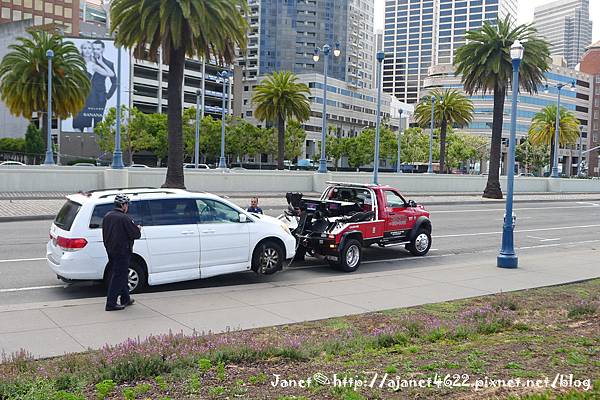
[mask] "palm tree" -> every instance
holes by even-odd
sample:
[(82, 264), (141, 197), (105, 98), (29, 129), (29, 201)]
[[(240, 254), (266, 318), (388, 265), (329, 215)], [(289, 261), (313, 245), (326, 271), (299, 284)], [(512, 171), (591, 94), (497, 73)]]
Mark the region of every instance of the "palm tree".
[(438, 120), (440, 124), (440, 172), (445, 173), (446, 145), (446, 137), (448, 125), (452, 125), (457, 124), (463, 126), (467, 124), (472, 120), (474, 107), (471, 100), (461, 93), (454, 89), (444, 89), (446, 90), (433, 89), (428, 97), (422, 98), (415, 108), (415, 118), (417, 123), (422, 127), (426, 127), (430, 126), (431, 120), (431, 96), (436, 98), (434, 110), (434, 125)]
[(116, 45), (134, 48), (134, 53), (137, 58), (147, 57), (151, 60), (156, 60), (159, 49), (162, 49), (165, 62), (169, 64), (167, 125), (168, 133), (168, 159), (166, 180), (162, 187), (184, 187), (183, 163), (184, 153), (182, 127), (182, 88), (185, 58), (201, 56), (208, 60), (213, 56), (222, 64), (230, 64), (235, 57), (235, 49), (238, 45), (242, 50), (246, 47), (248, 25), (244, 17), (247, 6), (246, 0), (112, 0), (110, 18), (112, 23), (111, 30), (116, 33)]
[[(548, 105), (539, 112), (535, 114), (528, 132), (530, 141), (534, 145), (550, 145), (550, 169), (553, 169), (554, 159), (554, 142), (556, 122), (556, 117), (557, 105)], [(573, 113), (561, 107), (559, 118), (559, 145), (566, 145), (576, 143), (580, 133), (579, 128), (580, 123)]]
[(512, 66), (510, 54), (510, 47), (517, 38), (524, 44), (525, 50), (523, 59), (520, 66), (520, 87), (530, 93), (536, 93), (544, 78), (544, 74), (549, 68), (549, 54), (548, 43), (536, 37), (536, 29), (530, 24), (521, 25), (514, 27), (508, 16), (503, 20), (498, 20), (496, 25), (486, 21), (480, 31), (468, 31), (465, 37), (468, 43), (457, 50), (454, 62), (456, 69), (456, 73), (462, 74), (462, 81), (465, 91), (471, 95), (477, 92), (493, 92), (494, 104), (489, 176), (483, 197), (494, 198), (502, 198), (502, 193), (499, 181), (499, 172), (501, 153), (502, 129), (505, 97), (508, 86), (512, 81)]
[(307, 97), (310, 93), (310, 90), (306, 84), (300, 83), (295, 83), (298, 79), (296, 75), (288, 71), (275, 72), (264, 79), (260, 84), (256, 86), (253, 94), (252, 101), (256, 107), (255, 116), (260, 120), (266, 120), (276, 124), (278, 133), (278, 169), (284, 169), (285, 141), (285, 123), (287, 119), (293, 118), (301, 122), (307, 120), (310, 115), (310, 103)]
[(71, 42), (63, 42), (62, 36), (44, 31), (35, 31), (30, 31), (31, 38), (21, 37), (16, 39), (17, 43), (8, 46), (11, 51), (5, 55), (0, 64), (0, 97), (13, 115), (30, 119), (35, 111), (42, 120), (44, 144), (46, 147), (48, 126), (47, 119), (42, 116), (47, 113), (48, 99), (47, 92), (48, 78), (48, 59), (45, 53), (50, 49), (55, 53), (52, 62), (52, 112), (58, 118), (65, 119), (81, 110), (89, 93), (91, 83), (86, 73), (86, 66), (76, 46)]

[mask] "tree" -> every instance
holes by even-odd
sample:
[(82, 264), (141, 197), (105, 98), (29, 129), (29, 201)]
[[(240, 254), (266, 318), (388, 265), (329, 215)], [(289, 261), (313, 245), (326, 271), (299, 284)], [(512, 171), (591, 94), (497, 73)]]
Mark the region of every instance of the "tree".
[(310, 115), (310, 103), (307, 97), (310, 93), (310, 90), (306, 84), (300, 83), (295, 83), (298, 79), (296, 75), (288, 71), (276, 72), (268, 76), (255, 88), (252, 99), (253, 104), (256, 106), (255, 117), (262, 121), (266, 120), (272, 122), (277, 125), (278, 161), (278, 169), (283, 169), (284, 165), (283, 163), (285, 155), (285, 123), (287, 119), (295, 119), (302, 122), (308, 119)]
[(454, 89), (448, 89), (442, 90), (438, 89), (434, 89), (429, 96), (422, 98), (415, 108), (415, 118), (418, 124), (423, 127), (430, 126), (431, 120), (431, 95), (436, 98), (434, 109), (434, 125), (438, 124), (440, 128), (440, 172), (445, 174), (446, 142), (446, 137), (448, 126), (452, 127), (455, 124), (462, 126), (466, 125), (472, 120), (474, 107), (471, 100), (461, 93)]
[(303, 147), (306, 140), (306, 133), (302, 126), (299, 122), (295, 120), (291, 120), (288, 124), (286, 128), (285, 135), (285, 159), (292, 160), (299, 157), (302, 153)]
[(45, 151), (44, 136), (41, 130), (34, 123), (30, 123), (27, 128), (25, 135), (25, 151), (30, 154), (43, 154)]
[(529, 138), (517, 146), (515, 150), (515, 158), (520, 164), (524, 165), (527, 172), (531, 171), (535, 173), (541, 175), (540, 172), (549, 162), (549, 146), (545, 144), (537, 145), (532, 144), (530, 138)]
[(55, 53), (52, 62), (52, 114), (61, 119), (65, 119), (78, 112), (83, 108), (90, 88), (90, 81), (87, 75), (85, 64), (76, 46), (71, 42), (64, 42), (60, 35), (43, 31), (30, 31), (31, 38), (21, 37), (16, 38), (17, 43), (8, 46), (11, 51), (5, 55), (0, 64), (0, 97), (13, 115), (31, 119), (34, 111), (42, 118), (44, 148), (47, 144), (48, 120), (42, 115), (47, 113), (48, 101), (47, 91), (48, 81), (48, 59), (45, 53), (50, 49)]
[[(429, 134), (423, 132), (421, 128), (408, 128), (403, 133), (401, 139), (401, 163), (421, 163), (428, 162), (429, 148)], [(435, 152), (438, 150), (434, 148), (433, 158), (435, 158)]]
[(477, 92), (493, 92), (494, 102), (491, 145), (490, 150), (490, 168), (486, 187), (482, 196), (489, 198), (503, 198), (499, 180), (499, 172), (501, 153), (502, 129), (505, 97), (508, 85), (512, 82), (512, 63), (510, 55), (510, 47), (515, 40), (520, 40), (525, 48), (523, 59), (520, 66), (520, 87), (530, 93), (536, 93), (538, 85), (542, 83), (545, 73), (549, 68), (549, 52), (548, 43), (536, 37), (536, 29), (530, 24), (521, 25), (514, 27), (508, 16), (503, 20), (498, 20), (496, 24), (485, 21), (481, 30), (475, 31), (468, 31), (465, 36), (467, 43), (457, 50), (454, 62), (457, 73), (462, 75), (462, 81), (465, 91), (471, 95)]
[[(546, 145), (550, 147), (550, 170), (554, 165), (554, 141), (556, 125), (557, 109), (557, 105), (548, 105), (539, 112), (534, 115), (529, 131), (529, 141), (534, 145)], [(580, 133), (579, 128), (579, 121), (573, 113), (561, 107), (559, 117), (559, 145), (567, 145), (576, 143)]]
[(209, 59), (213, 56), (221, 63), (229, 64), (234, 60), (237, 46), (244, 50), (246, 46), (248, 25), (243, 15), (247, 7), (245, 0), (113, 0), (111, 4), (110, 17), (112, 23), (111, 30), (116, 33), (115, 40), (117, 45), (134, 48), (136, 57), (142, 59), (146, 53), (150, 60), (156, 61), (159, 48), (163, 49), (163, 58), (169, 64), (167, 125), (168, 135), (168, 165), (166, 177), (163, 187), (171, 187), (184, 188), (183, 160), (184, 154), (182, 120), (182, 88), (185, 58), (199, 56)]

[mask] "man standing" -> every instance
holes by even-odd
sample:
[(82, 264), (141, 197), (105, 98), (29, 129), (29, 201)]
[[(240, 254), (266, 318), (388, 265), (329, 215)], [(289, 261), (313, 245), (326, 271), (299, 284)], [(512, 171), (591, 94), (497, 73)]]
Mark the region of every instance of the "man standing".
[[(105, 43), (100, 40), (97, 40), (92, 43), (93, 57), (97, 65), (102, 66), (107, 72), (113, 72), (108, 75), (100, 73), (94, 73), (91, 80), (92, 86), (91, 93), (95, 93), (97, 100), (97, 104), (95, 106), (98, 112), (94, 114), (94, 126), (101, 122), (104, 116), (107, 101), (111, 98), (117, 89), (117, 75), (115, 74), (114, 63), (104, 58)], [(106, 91), (106, 81), (107, 75), (111, 81), (111, 85), (108, 91)]]
[(247, 211), (253, 213), (263, 214), (263, 210), (258, 206), (258, 197), (254, 197), (252, 198), (251, 199), (251, 204), (249, 208), (247, 208)]
[[(129, 206), (129, 197), (123, 194), (117, 194), (114, 201), (115, 207), (112, 211), (108, 212), (103, 219), (102, 228), (104, 246), (107, 252), (109, 261), (108, 268), (110, 275), (107, 299), (105, 310), (110, 311), (121, 310), (130, 305), (134, 304), (134, 300), (130, 298), (128, 284), (128, 275), (134, 240), (141, 238), (141, 227), (135, 225), (134, 221), (127, 214)], [(116, 301), (120, 295), (120, 306)]]

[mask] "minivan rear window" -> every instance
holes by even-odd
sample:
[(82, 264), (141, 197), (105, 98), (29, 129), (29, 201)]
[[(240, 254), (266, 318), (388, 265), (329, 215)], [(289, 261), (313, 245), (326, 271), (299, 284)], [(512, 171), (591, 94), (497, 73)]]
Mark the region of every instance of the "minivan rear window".
[(70, 231), (72, 225), (82, 205), (71, 200), (68, 200), (63, 206), (58, 213), (54, 221), (54, 223), (57, 227), (66, 231)]
[[(114, 203), (109, 203), (103, 204), (96, 205), (92, 214), (90, 221), (89, 228), (92, 229), (97, 229), (102, 228), (102, 222), (104, 217), (107, 213), (115, 208)], [(143, 225), (142, 209), (140, 201), (134, 201), (129, 203), (128, 215), (133, 219), (134, 223), (138, 224)]]

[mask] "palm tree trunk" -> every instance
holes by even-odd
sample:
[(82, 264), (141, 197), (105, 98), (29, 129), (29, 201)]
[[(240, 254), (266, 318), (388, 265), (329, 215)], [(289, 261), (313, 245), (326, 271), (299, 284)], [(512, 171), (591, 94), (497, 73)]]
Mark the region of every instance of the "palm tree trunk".
[(499, 173), (501, 154), (502, 132), (502, 128), (504, 108), (504, 104), (506, 93), (506, 87), (497, 84), (494, 89), (494, 106), (492, 132), (490, 155), (490, 165), (488, 173), (488, 179), (486, 187), (483, 194), (484, 198), (502, 199), (503, 197), (499, 179), (500, 171)]
[(182, 83), (184, 71), (185, 53), (184, 49), (174, 49), (172, 46), (169, 52), (168, 97), (167, 119), (168, 141), (168, 154), (166, 179), (162, 187), (175, 188), (185, 188), (184, 184), (183, 163), (183, 145), (182, 122)]
[(277, 121), (278, 129), (278, 154), (277, 169), (280, 170), (284, 169), (285, 145), (285, 122), (284, 117), (280, 114)]
[(440, 173), (446, 173), (445, 165), (446, 153), (446, 144), (447, 122), (446, 118), (443, 118), (441, 123), (440, 136)]

